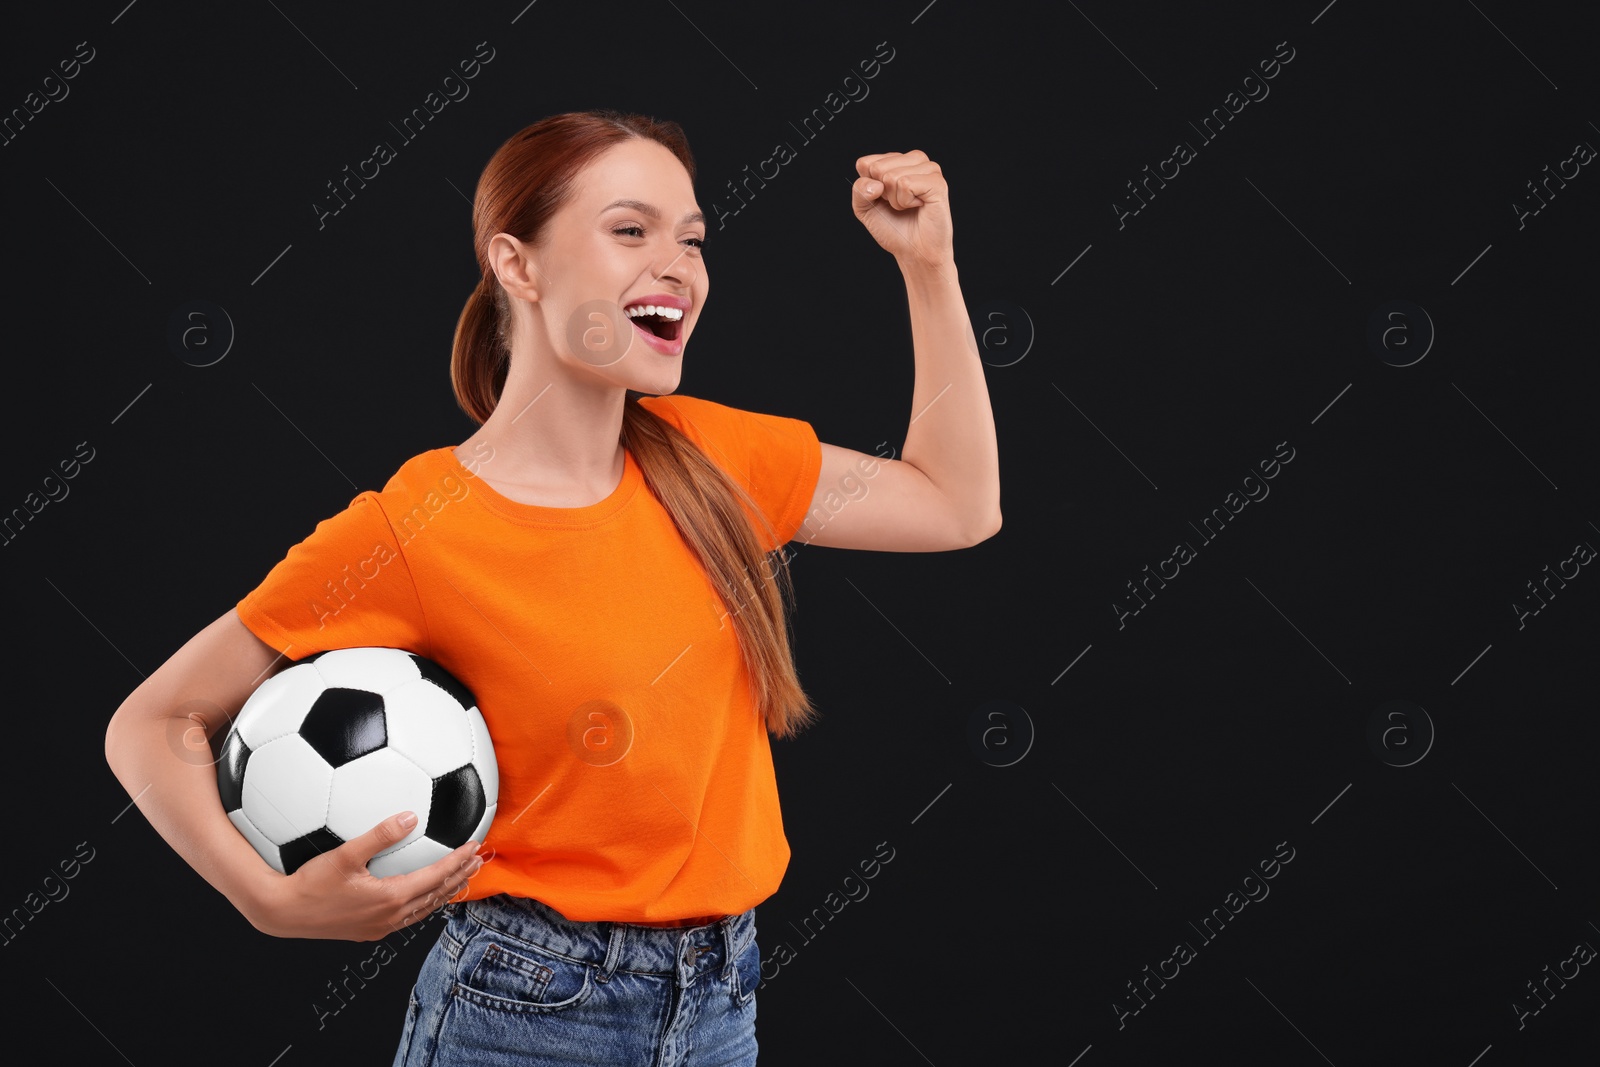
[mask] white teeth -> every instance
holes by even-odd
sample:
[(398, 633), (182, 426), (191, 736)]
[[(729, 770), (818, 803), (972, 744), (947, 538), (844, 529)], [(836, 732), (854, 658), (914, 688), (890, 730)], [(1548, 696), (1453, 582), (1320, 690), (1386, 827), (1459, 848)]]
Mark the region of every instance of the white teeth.
[(637, 318), (652, 315), (657, 315), (669, 321), (680, 321), (683, 316), (683, 311), (677, 308), (665, 307), (653, 305), (635, 305), (625, 309), (626, 314), (631, 318)]

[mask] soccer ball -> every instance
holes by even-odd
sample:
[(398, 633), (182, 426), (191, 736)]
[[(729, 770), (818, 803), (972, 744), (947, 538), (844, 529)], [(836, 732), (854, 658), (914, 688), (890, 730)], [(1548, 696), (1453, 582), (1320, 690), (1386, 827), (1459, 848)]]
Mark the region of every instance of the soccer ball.
[(226, 815), (271, 867), (289, 875), (310, 859), (372, 829), (385, 818), (410, 809), (419, 819), (404, 839), (373, 856), (366, 868), (378, 878), (414, 871), (441, 858), (470, 839), (482, 840), (497, 810), (498, 772), (487, 726), (471, 692), (438, 664), (403, 649), (364, 647), (321, 651), (269, 678), (254, 691), (228, 732), (217, 767), (219, 792)]

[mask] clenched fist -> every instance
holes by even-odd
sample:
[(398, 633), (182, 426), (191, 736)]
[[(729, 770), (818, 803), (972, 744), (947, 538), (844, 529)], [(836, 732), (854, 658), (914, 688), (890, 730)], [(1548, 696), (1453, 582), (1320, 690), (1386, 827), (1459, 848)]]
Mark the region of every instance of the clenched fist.
[(939, 268), (953, 261), (952, 223), (948, 202), (948, 186), (939, 165), (919, 149), (906, 153), (891, 152), (861, 156), (855, 163), (860, 176), (852, 185), (852, 205), (855, 215), (882, 247), (894, 255), (902, 267), (913, 266)]

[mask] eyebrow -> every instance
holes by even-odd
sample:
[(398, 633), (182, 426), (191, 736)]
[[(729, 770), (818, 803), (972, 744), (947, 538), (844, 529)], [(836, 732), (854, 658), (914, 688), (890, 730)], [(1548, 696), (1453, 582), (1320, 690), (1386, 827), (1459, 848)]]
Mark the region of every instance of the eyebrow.
[[(661, 216), (659, 210), (652, 205), (635, 199), (628, 199), (624, 198), (615, 201), (603, 208), (602, 212), (613, 208), (624, 207), (639, 211), (653, 219), (659, 220)], [(692, 211), (684, 215), (680, 220), (680, 224), (705, 221), (705, 214), (700, 211)]]

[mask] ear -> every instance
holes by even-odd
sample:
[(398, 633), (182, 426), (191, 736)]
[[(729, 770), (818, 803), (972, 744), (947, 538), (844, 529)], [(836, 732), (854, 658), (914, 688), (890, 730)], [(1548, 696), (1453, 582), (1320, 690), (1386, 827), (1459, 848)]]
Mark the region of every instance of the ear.
[(490, 266), (509, 295), (531, 302), (536, 302), (540, 295), (538, 281), (540, 276), (531, 246), (504, 232), (495, 235), (488, 245), (488, 258)]

